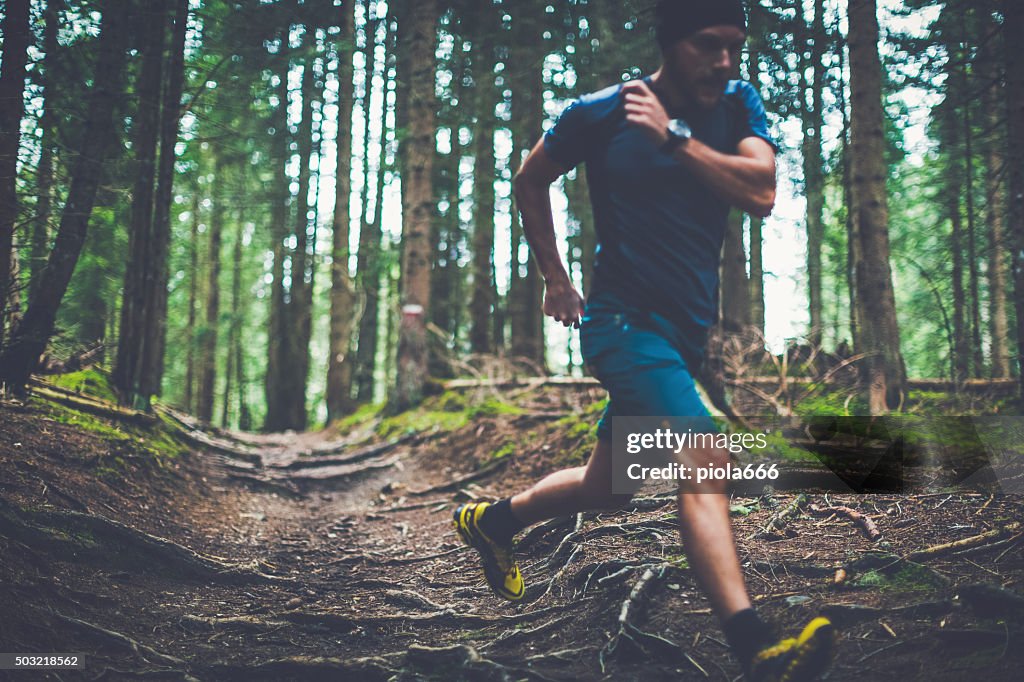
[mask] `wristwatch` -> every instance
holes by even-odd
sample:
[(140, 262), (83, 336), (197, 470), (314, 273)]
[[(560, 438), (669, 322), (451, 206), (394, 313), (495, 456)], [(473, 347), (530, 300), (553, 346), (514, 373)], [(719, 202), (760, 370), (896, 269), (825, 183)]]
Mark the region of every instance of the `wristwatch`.
[(685, 120), (678, 118), (669, 120), (667, 127), (668, 139), (661, 145), (661, 151), (671, 154), (680, 146), (686, 143), (692, 136), (692, 132), (690, 127)]

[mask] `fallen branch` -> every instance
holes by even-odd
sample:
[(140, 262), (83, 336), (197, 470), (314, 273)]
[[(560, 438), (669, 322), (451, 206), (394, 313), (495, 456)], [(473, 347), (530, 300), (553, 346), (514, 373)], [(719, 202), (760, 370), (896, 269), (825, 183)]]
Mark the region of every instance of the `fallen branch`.
[(910, 553), (906, 558), (916, 561), (933, 558), (946, 554), (982, 545), (988, 541), (1017, 531), (1021, 524), (1017, 522), (1011, 522), (1005, 526), (963, 539), (951, 542), (935, 545), (919, 550)]
[(775, 535), (787, 526), (791, 518), (799, 514), (802, 510), (810, 501), (808, 495), (801, 493), (788, 505), (776, 513), (765, 525), (761, 530), (750, 535), (748, 539), (768, 537)]
[(847, 506), (834, 506), (824, 507), (814, 504), (810, 504), (809, 508), (812, 513), (819, 515), (823, 515), (840, 514), (844, 515), (856, 523), (862, 530), (867, 538), (873, 542), (880, 540), (882, 535), (874, 521), (865, 515)]

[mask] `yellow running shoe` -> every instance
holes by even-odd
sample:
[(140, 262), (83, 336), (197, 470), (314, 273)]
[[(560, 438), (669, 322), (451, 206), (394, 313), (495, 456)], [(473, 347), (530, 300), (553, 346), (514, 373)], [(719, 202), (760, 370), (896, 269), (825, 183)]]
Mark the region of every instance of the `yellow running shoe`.
[(494, 540), (484, 533), (478, 523), (484, 511), (491, 503), (479, 502), (459, 506), (453, 514), (455, 527), (462, 540), (479, 553), (483, 565), (484, 575), (489, 586), (497, 595), (511, 601), (517, 601), (523, 598), (525, 590), (524, 583), (518, 566), (513, 558), (513, 548), (511, 544), (502, 544)]
[(752, 682), (808, 682), (816, 679), (829, 668), (835, 654), (837, 634), (834, 627), (828, 619), (823, 617), (816, 617), (807, 624), (797, 638), (787, 638), (758, 652), (754, 658), (747, 676)]

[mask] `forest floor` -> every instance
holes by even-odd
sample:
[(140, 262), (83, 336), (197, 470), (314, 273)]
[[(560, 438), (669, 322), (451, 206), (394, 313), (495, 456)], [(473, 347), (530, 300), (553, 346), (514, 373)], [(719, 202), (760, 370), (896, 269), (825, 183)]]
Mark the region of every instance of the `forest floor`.
[[(519, 558), (528, 587), (525, 602), (512, 605), (492, 596), (484, 583), (475, 553), (463, 547), (453, 531), (451, 512), (460, 500), (505, 496), (557, 467), (580, 463), (590, 447), (603, 395), (594, 388), (548, 387), (466, 399), (446, 393), (418, 412), (385, 419), (365, 411), (338, 427), (315, 433), (262, 435), (194, 430), (187, 418), (164, 413), (155, 426), (134, 425), (40, 399), (0, 405), (0, 652), (77, 653), (85, 657), (83, 670), (0, 672), (1, 679), (387, 680), (735, 680), (741, 674), (681, 552), (672, 494), (645, 491), (628, 510), (557, 519), (520, 536)], [(829, 614), (840, 628), (839, 655), (828, 680), (1017, 680), (1024, 657), (1024, 539), (1020, 496), (973, 493), (862, 496), (819, 493), (800, 499), (794, 491), (732, 499), (735, 534), (748, 585), (761, 613), (787, 633), (819, 612)], [(834, 507), (846, 505), (871, 520), (881, 539), (868, 539), (868, 528)], [(762, 530), (787, 507), (797, 513), (765, 534)], [(966, 544), (913, 555), (914, 551), (972, 537)]]

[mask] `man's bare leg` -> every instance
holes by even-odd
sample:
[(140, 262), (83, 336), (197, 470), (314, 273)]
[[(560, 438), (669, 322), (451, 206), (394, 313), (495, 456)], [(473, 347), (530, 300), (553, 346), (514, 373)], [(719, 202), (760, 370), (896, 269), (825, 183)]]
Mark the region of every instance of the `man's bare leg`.
[[(681, 538), (688, 560), (716, 615), (722, 620), (751, 605), (745, 586), (735, 546), (724, 481), (712, 481), (681, 488), (678, 499)], [(516, 518), (525, 525), (531, 525), (550, 518), (572, 514), (584, 510), (618, 508), (629, 501), (630, 495), (612, 495), (612, 462), (610, 441), (599, 440), (586, 466), (577, 467), (554, 472), (527, 489), (511, 498), (511, 509)], [(697, 455), (690, 455), (691, 465), (705, 466), (709, 462), (724, 466), (729, 460), (727, 452), (705, 451)]]
[(557, 471), (545, 477), (526, 490), (511, 497), (511, 509), (514, 516), (525, 525), (531, 525), (550, 518), (568, 515), (587, 510), (619, 508), (630, 501), (631, 495), (612, 495), (612, 473), (611, 440), (598, 440), (586, 465)]
[[(739, 562), (729, 512), (725, 481), (705, 481), (699, 484), (688, 481), (679, 487), (678, 502), (681, 538), (688, 561), (719, 619), (723, 622), (735, 613), (751, 607)], [(691, 452), (686, 458), (689, 466), (724, 466), (729, 460), (728, 451), (712, 451)]]

